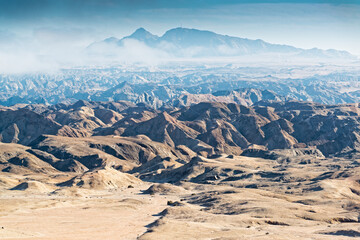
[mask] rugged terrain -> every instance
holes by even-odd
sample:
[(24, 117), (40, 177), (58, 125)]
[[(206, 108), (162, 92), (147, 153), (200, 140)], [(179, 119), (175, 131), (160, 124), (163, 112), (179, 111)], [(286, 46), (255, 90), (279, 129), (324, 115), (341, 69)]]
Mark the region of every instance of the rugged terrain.
[(79, 100), (96, 101), (117, 101), (121, 100), (147, 104), (155, 108), (166, 107), (181, 107), (207, 101), (229, 102), (249, 106), (261, 100), (288, 100), (311, 101), (324, 104), (360, 103), (359, 66), (359, 61), (354, 61), (346, 65), (331, 63), (319, 63), (309, 64), (291, 63), (280, 65), (275, 63), (271, 64), (231, 63), (213, 63), (205, 64), (195, 61), (149, 67), (133, 66), (95, 67), (64, 69), (57, 72), (44, 74), (0, 74), (0, 105), (9, 106), (17, 104), (72, 104)]
[(144, 104), (124, 101), (99, 102), (91, 101), (79, 101), (72, 104), (45, 105), (39, 104), (1, 107), (0, 114), (0, 217), (0, 239), (7, 239), (185, 239), (354, 239), (360, 236), (359, 212), (360, 194), (359, 162), (358, 158), (360, 143), (360, 109), (358, 104), (327, 105), (291, 100), (274, 99), (241, 105), (234, 102), (211, 102), (195, 101), (190, 104), (154, 108)]

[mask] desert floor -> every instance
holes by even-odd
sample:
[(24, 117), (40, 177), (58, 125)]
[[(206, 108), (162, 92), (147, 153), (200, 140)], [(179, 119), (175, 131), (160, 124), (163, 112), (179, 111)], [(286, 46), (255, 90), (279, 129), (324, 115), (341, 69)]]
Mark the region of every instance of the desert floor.
[[(12, 173), (3, 173), (0, 177), (0, 239), (48, 239), (52, 240), (83, 239), (137, 239), (146, 240), (169, 239), (326, 239), (360, 239), (359, 211), (360, 207), (360, 186), (357, 167), (328, 171), (338, 160), (326, 159), (305, 165), (287, 163), (286, 168), (272, 160), (246, 157), (237, 157), (233, 159), (221, 157), (214, 159), (200, 158), (193, 162), (193, 167), (178, 170), (170, 175), (163, 175), (164, 179), (180, 175), (193, 179), (181, 181), (176, 184), (144, 182), (123, 176), (123, 186), (112, 189), (88, 189), (75, 186), (57, 188), (54, 182), (62, 182), (73, 177), (65, 175), (51, 176), (36, 174), (17, 175)], [(115, 170), (107, 169), (99, 174), (83, 179), (90, 184), (101, 182), (104, 186), (112, 186), (112, 182), (103, 176), (117, 177)], [(234, 176), (229, 176), (229, 172), (234, 172)], [(339, 162), (345, 164), (345, 159)]]
[(129, 188), (111, 192), (98, 192), (94, 195), (90, 193), (84, 193), (80, 196), (68, 197), (70, 196), (56, 196), (27, 193), (27, 194), (11, 192), (11, 195), (4, 195), (0, 197), (0, 239), (100, 239), (135, 239), (147, 231), (147, 225), (150, 224), (160, 217), (158, 214), (166, 208), (168, 200), (176, 200), (178, 197), (159, 195), (145, 195), (140, 191), (150, 187), (144, 183), (141, 187)]

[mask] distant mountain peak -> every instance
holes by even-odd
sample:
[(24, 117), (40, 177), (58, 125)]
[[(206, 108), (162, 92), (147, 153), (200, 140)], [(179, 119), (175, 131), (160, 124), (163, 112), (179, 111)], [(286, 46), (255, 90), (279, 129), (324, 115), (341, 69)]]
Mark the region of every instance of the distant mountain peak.
[(138, 28), (134, 33), (127, 37), (129, 38), (133, 38), (142, 40), (147, 39), (152, 39), (150, 38), (156, 39), (159, 37), (151, 33), (145, 29), (141, 27), (142, 28)]
[(154, 45), (159, 38), (159, 37), (151, 33), (145, 29), (141, 27), (142, 28), (139, 28), (133, 33), (131, 35), (124, 38), (121, 40), (126, 39), (135, 39), (139, 41), (143, 42), (151, 46)]
[(141, 27), (142, 28), (138, 28), (137, 31), (136, 29), (134, 33), (130, 35), (130, 37), (141, 36), (150, 34), (151, 36), (152, 34), (150, 32), (145, 29)]

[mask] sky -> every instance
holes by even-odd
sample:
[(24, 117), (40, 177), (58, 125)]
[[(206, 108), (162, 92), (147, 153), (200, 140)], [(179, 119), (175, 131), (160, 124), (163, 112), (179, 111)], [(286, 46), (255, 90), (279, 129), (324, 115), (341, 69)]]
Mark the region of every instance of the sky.
[(129, 35), (139, 27), (143, 27), (149, 31), (160, 36), (169, 29), (179, 27), (194, 28), (213, 31), (217, 33), (252, 39), (260, 39), (272, 43), (286, 44), (308, 49), (313, 48), (345, 50), (360, 57), (360, 0), (318, 0), (314, 1), (306, 0), (201, 0), (53, 0), (0, 0), (0, 63), (5, 64), (12, 61), (18, 62), (19, 54), (24, 62), (34, 62), (34, 53), (45, 58), (49, 56), (57, 56), (57, 61), (64, 61), (74, 52), (84, 48), (95, 41), (99, 41), (112, 36), (120, 38)]

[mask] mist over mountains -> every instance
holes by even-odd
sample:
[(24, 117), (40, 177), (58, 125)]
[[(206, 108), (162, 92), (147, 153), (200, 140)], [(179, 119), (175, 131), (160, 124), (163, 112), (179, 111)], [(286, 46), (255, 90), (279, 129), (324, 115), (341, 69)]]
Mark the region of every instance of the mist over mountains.
[(308, 49), (303, 49), (287, 45), (275, 44), (269, 43), (259, 39), (255, 40), (219, 34), (209, 31), (195, 29), (183, 28), (179, 27), (167, 31), (161, 36), (157, 36), (142, 28), (137, 29), (133, 34), (120, 39), (114, 37), (110, 37), (102, 41), (91, 44), (87, 49), (87, 53), (92, 54), (102, 54), (111, 55), (123, 48), (127, 49), (137, 46), (146, 47), (147, 51), (151, 51), (160, 57), (175, 58), (190, 58), (252, 56), (259, 56), (266, 55), (274, 57), (280, 57), (326, 59), (356, 59), (356, 57), (345, 51), (333, 50), (335, 49), (324, 50), (316, 48)]
[[(330, 63), (343, 64), (358, 61), (357, 57), (345, 51), (331, 49), (325, 50), (317, 48), (307, 49), (286, 45), (268, 43), (260, 39), (255, 40), (218, 34), (214, 32), (187, 28), (176, 28), (168, 30), (161, 36), (154, 35), (143, 28), (139, 28), (132, 34), (123, 38), (109, 37), (101, 41), (93, 42), (95, 39), (77, 40), (75, 36), (69, 40), (63, 41), (56, 34), (75, 34), (73, 29), (70, 33), (56, 30), (41, 29), (35, 32), (36, 39), (7, 40), (8, 44), (0, 47), (0, 73), (11, 74), (44, 73), (52, 73), (64, 69), (83, 67), (91, 68), (96, 67), (104, 67), (124, 65), (129, 66), (139, 65), (155, 67), (194, 62), (205, 64), (212, 63), (223, 63), (227, 64), (236, 63), (248, 63), (265, 64), (272, 63), (287, 64)], [(83, 30), (84, 36), (91, 33)]]

